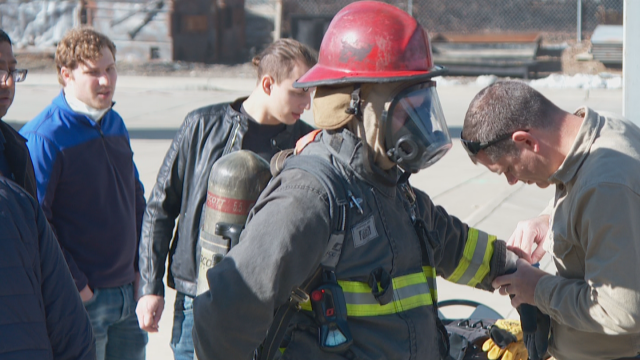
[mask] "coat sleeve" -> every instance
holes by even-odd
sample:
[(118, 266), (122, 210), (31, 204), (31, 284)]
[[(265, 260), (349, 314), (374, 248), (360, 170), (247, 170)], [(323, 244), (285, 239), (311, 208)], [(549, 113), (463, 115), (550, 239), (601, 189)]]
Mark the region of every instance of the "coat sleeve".
[(423, 221), (427, 252), (431, 250), (436, 267), (436, 273), (449, 281), (491, 291), (495, 290), (490, 284), (496, 277), (505, 273), (510, 265), (515, 269), (515, 258), (512, 258), (508, 266), (506, 243), (487, 233), (468, 226), (456, 217), (449, 215), (443, 207), (434, 205), (430, 198), (423, 192), (416, 190), (418, 211)]
[(614, 335), (640, 332), (640, 243), (638, 239), (640, 232), (640, 195), (626, 186), (617, 184), (602, 184), (594, 188), (588, 189), (579, 195), (570, 225), (580, 242), (581, 249), (570, 249), (578, 244), (565, 246), (566, 241), (553, 247), (554, 259), (560, 259), (576, 251), (584, 251), (584, 277), (567, 278), (549, 275), (542, 278), (535, 289), (535, 302), (542, 312), (548, 314), (558, 322), (581, 331)]
[[(144, 194), (144, 187), (142, 183), (139, 178), (139, 173), (137, 167), (134, 162), (135, 180), (135, 200), (136, 222), (136, 239), (138, 240), (138, 244), (137, 248), (139, 249), (139, 246), (141, 234), (142, 222), (144, 214), (146, 207), (146, 200)], [(137, 273), (139, 270), (139, 251), (136, 251), (136, 254), (134, 262), (134, 269)]]
[[(22, 134), (27, 140), (27, 146), (32, 159), (36, 180), (38, 201), (54, 233), (56, 232), (54, 219), (55, 215), (52, 211), (52, 205), (56, 196), (56, 190), (60, 176), (61, 160), (59, 159), (62, 155), (57, 146), (50, 140), (34, 132), (28, 132)], [(78, 292), (83, 289), (88, 285), (88, 279), (84, 273), (79, 268), (70, 252), (60, 244), (59, 244), (77, 287)]]
[(194, 346), (199, 360), (226, 359), (251, 359), (254, 351), (262, 342), (273, 319), (274, 310), (287, 302), (293, 287), (301, 285), (318, 267), (330, 234), (330, 215), (325, 191), (315, 178), (296, 170), (285, 171), (293, 182), (281, 183), (281, 176), (272, 180), (253, 209), (239, 242), (220, 263), (208, 271), (207, 276), (210, 290), (197, 297), (194, 302)]
[(163, 296), (164, 292), (163, 278), (165, 270), (165, 264), (174, 230), (176, 221), (180, 213), (185, 176), (185, 164), (190, 150), (189, 146), (193, 133), (192, 125), (194, 119), (188, 116), (175, 137), (166, 155), (158, 174), (156, 183), (151, 192), (142, 221), (139, 248), (139, 261), (138, 266), (140, 273), (140, 283), (139, 292), (140, 296), (152, 294)]
[(38, 205), (34, 202), (34, 206), (39, 242), (41, 277), (41, 284), (43, 304), (45, 311), (47, 329), (55, 360), (91, 360), (96, 358), (95, 342), (90, 321), (70, 273), (60, 248), (48, 223)]

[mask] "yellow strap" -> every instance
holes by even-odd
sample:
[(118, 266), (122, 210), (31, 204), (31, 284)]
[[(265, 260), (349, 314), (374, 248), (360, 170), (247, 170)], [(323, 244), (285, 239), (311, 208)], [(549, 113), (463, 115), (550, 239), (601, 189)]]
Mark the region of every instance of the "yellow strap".
[(437, 303), (438, 299), (437, 292), (437, 274), (435, 268), (434, 268), (430, 266), (423, 266), (423, 273), (424, 273), (430, 288), (431, 296), (434, 303)]

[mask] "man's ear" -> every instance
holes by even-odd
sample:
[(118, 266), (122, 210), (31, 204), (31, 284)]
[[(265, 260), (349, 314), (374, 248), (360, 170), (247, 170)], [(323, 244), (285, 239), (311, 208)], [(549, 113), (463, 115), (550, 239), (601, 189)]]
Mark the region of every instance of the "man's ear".
[(526, 148), (531, 151), (538, 152), (540, 147), (539, 138), (538, 140), (537, 136), (527, 131), (517, 131), (512, 134), (512, 139), (518, 147), (522, 148)]
[(264, 75), (261, 80), (261, 85), (262, 89), (265, 94), (270, 95), (272, 90), (272, 88), (275, 83), (274, 79), (269, 75)]
[(66, 86), (68, 83), (69, 79), (72, 79), (73, 77), (71, 70), (69, 68), (62, 66), (60, 72), (61, 76), (64, 82), (64, 86)]

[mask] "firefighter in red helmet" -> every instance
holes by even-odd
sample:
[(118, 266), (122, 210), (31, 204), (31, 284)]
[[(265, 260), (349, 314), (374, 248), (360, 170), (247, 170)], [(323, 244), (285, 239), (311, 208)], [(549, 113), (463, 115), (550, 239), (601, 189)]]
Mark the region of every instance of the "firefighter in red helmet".
[(273, 178), (253, 208), (239, 242), (220, 263), (206, 274), (210, 289), (194, 301), (194, 343), (198, 359), (335, 359), (441, 359), (447, 355), (448, 336), (437, 315), (436, 276), (492, 292), (491, 280), (515, 267), (516, 256), (496, 237), (470, 227), (432, 203), (427, 195), (410, 187), (408, 176), (435, 163), (452, 145), (432, 77), (443, 73), (443, 69), (433, 65), (428, 35), (416, 20), (400, 9), (382, 2), (362, 1), (345, 6), (333, 19), (323, 39), (317, 64), (295, 83), (298, 88), (316, 88), (313, 106), (315, 123), (320, 129), (299, 140), (293, 155), (280, 154), (272, 159)]

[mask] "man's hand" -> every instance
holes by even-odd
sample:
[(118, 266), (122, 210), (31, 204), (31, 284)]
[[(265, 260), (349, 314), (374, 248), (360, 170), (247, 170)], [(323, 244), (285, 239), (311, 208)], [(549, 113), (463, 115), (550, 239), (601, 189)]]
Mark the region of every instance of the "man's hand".
[[(517, 254), (522, 257), (528, 262), (532, 264), (539, 262), (546, 253), (542, 246), (546, 238), (547, 233), (549, 229), (549, 215), (542, 215), (529, 220), (519, 222), (515, 230), (507, 243), (508, 249), (513, 251)], [(537, 246), (534, 251), (533, 247), (534, 242)], [(522, 251), (515, 250), (520, 248)]]
[(498, 277), (491, 283), (494, 288), (500, 288), (498, 292), (502, 295), (513, 295), (511, 302), (512, 306), (516, 308), (523, 303), (535, 305), (534, 296), (536, 286), (541, 278), (549, 274), (544, 271), (532, 266), (522, 258), (517, 261), (517, 269), (515, 273)]
[(79, 293), (81, 297), (82, 303), (87, 302), (92, 299), (94, 295), (92, 290), (90, 289), (88, 285), (86, 285)]
[(154, 295), (144, 295), (139, 300), (136, 309), (136, 313), (140, 328), (148, 332), (158, 332), (160, 319), (164, 308), (164, 299), (162, 296)]

